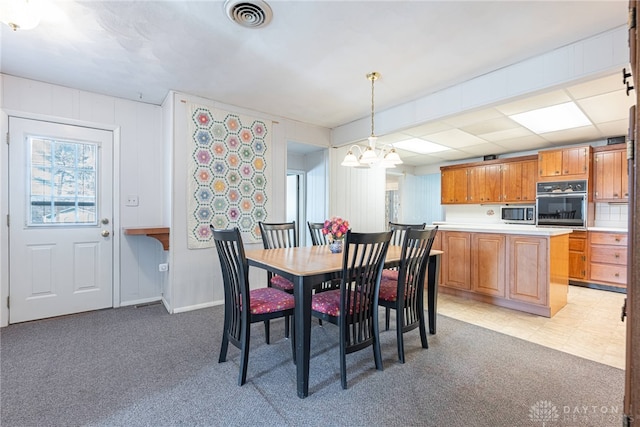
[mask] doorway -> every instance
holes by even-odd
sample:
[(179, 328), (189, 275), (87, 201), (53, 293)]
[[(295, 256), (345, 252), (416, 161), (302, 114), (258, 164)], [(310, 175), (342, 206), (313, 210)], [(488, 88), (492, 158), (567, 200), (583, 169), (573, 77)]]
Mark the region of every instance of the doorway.
[(104, 308), (113, 307), (113, 132), (104, 130), (14, 117), (9, 117), (9, 188), (9, 323), (14, 323)]
[(306, 245), (306, 215), (305, 204), (306, 196), (305, 173), (302, 171), (287, 171), (286, 200), (286, 222), (296, 221), (296, 231), (298, 238), (298, 243), (301, 247)]

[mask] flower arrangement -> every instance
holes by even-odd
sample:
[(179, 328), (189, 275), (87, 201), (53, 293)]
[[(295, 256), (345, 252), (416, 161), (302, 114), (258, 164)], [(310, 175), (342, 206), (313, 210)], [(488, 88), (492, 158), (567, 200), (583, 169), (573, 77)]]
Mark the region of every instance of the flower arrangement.
[(325, 220), (322, 232), (330, 240), (343, 240), (349, 228), (349, 222), (339, 217), (332, 217), (331, 219)]

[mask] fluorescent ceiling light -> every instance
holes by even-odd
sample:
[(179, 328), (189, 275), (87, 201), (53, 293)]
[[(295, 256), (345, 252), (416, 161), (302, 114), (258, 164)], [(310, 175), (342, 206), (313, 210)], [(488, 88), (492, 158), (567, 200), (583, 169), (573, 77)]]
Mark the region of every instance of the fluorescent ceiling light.
[(432, 142), (417, 138), (410, 139), (393, 143), (393, 146), (396, 148), (421, 154), (426, 154), (444, 151), (451, 149), (448, 147), (433, 143)]
[(508, 116), (513, 120), (537, 134), (541, 134), (556, 131), (563, 130), (592, 125), (591, 122), (577, 106), (574, 102), (570, 102), (565, 103)]

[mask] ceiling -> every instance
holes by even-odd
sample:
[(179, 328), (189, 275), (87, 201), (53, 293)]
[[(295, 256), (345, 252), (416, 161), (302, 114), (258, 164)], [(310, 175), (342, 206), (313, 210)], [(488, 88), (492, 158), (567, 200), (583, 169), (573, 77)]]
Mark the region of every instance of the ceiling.
[[(627, 24), (627, 0), (587, 1), (334, 1), (326, 0), (268, 1), (274, 19), (263, 28), (244, 28), (227, 18), (224, 1), (40, 1), (44, 11), (38, 28), (13, 32), (8, 26), (0, 25), (0, 69), (2, 73), (153, 104), (161, 104), (170, 90), (196, 95), (223, 103), (332, 129), (370, 115), (371, 86), (365, 75), (373, 70), (382, 73), (375, 85), (375, 111), (387, 109), (594, 35)], [(625, 94), (618, 74), (516, 102), (459, 115), (380, 137), (380, 142), (394, 142), (411, 137), (421, 137), (453, 149), (427, 156), (400, 151), (405, 164), (414, 166), (515, 151), (529, 150), (626, 134), (627, 109), (632, 99)], [(557, 103), (574, 99), (595, 125), (563, 132), (535, 135), (506, 117), (514, 112)]]

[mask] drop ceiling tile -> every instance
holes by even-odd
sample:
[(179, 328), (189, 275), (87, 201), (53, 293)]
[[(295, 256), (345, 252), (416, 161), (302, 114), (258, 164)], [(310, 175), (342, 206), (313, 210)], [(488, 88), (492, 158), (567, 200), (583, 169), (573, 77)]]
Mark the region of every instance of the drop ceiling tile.
[(473, 135), (479, 136), (485, 134), (508, 130), (520, 127), (520, 125), (514, 121), (505, 116), (500, 113), (499, 117), (459, 128), (464, 131)]
[(417, 126), (399, 132), (407, 136), (409, 136), (402, 139), (409, 139), (408, 137), (419, 137), (430, 134), (445, 131), (453, 128), (454, 127), (442, 121), (438, 121), (436, 122), (432, 122)]
[(531, 131), (523, 127), (517, 127), (515, 128), (501, 131), (478, 135), (481, 138), (491, 142), (497, 142), (532, 135), (534, 134)]
[(585, 126), (581, 127), (554, 132), (545, 133), (543, 136), (544, 139), (552, 143), (558, 143), (569, 144), (582, 142), (587, 143), (596, 140), (601, 139), (602, 137), (598, 129), (594, 126)]
[(483, 144), (465, 147), (460, 150), (473, 155), (478, 156), (482, 156), (490, 154), (501, 154), (508, 153), (509, 149), (500, 146), (495, 144), (487, 143), (488, 144)]
[(547, 147), (551, 144), (543, 138), (537, 135), (532, 134), (524, 137), (515, 138), (508, 140), (501, 141), (496, 144), (506, 148), (511, 152), (517, 152), (531, 150), (536, 150), (540, 148)]
[(442, 121), (454, 127), (461, 128), (470, 125), (483, 122), (494, 119), (505, 117), (499, 112), (492, 108), (485, 109), (458, 115), (443, 119)]
[(450, 151), (446, 151), (435, 153), (430, 157), (436, 157), (440, 159), (441, 160), (457, 160), (466, 158), (470, 157), (468, 156), (470, 155), (462, 151), (456, 150), (448, 150)]
[(618, 120), (610, 122), (596, 124), (598, 128), (603, 135), (618, 136), (628, 135), (628, 127), (629, 125), (628, 120), (624, 119), (622, 120)]
[(453, 129), (447, 131), (423, 136), (423, 139), (442, 145), (453, 148), (458, 148), (487, 143), (487, 141), (457, 129)]
[(570, 101), (572, 99), (562, 90), (558, 90), (556, 91), (550, 92), (505, 104), (494, 107), (499, 111), (506, 115), (511, 115), (521, 113), (527, 111), (559, 104)]
[(603, 94), (616, 91), (624, 88), (622, 81), (622, 73), (618, 72), (609, 76), (572, 86), (567, 88), (568, 93), (576, 100)]
[(591, 120), (595, 124), (613, 121), (628, 117), (629, 108), (633, 103), (636, 97), (626, 97), (623, 90), (612, 92), (575, 101), (579, 106)]

